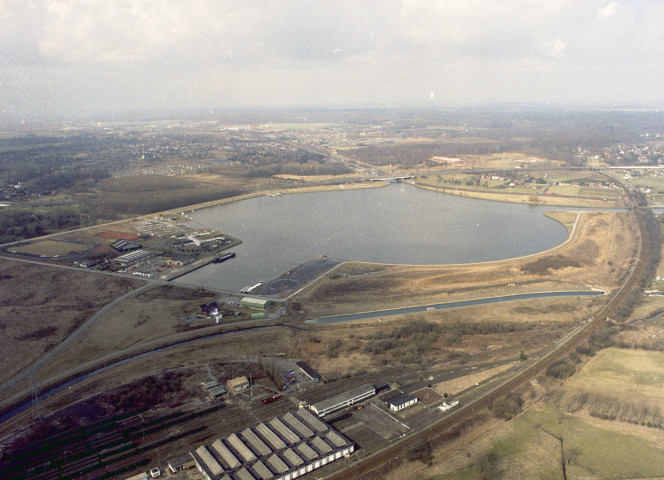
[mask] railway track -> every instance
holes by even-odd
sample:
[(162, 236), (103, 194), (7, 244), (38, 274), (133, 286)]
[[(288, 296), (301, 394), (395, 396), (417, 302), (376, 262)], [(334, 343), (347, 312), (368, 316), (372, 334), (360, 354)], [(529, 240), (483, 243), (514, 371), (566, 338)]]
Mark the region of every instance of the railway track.
[(616, 178), (606, 175), (623, 188), (632, 206), (631, 210), (638, 223), (640, 240), (637, 255), (629, 275), (623, 284), (612, 296), (609, 301), (593, 319), (575, 333), (567, 337), (552, 350), (527, 368), (492, 389), (474, 401), (466, 404), (454, 413), (442, 419), (424, 430), (408, 435), (396, 444), (373, 454), (341, 471), (335, 472), (325, 477), (325, 480), (345, 480), (355, 479), (406, 453), (416, 445), (429, 440), (473, 417), (479, 411), (487, 407), (496, 399), (508, 394), (534, 377), (556, 361), (560, 360), (572, 350), (585, 341), (614, 315), (623, 303), (639, 286), (639, 281), (643, 274), (647, 265), (650, 246), (642, 211), (637, 205), (629, 189)]

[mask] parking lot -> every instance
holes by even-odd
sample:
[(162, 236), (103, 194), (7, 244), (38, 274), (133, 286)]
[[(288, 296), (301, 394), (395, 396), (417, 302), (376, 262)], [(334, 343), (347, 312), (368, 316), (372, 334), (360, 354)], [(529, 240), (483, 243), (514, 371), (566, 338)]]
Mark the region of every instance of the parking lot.
[(387, 411), (383, 410), (371, 402), (370, 404), (354, 413), (354, 417), (362, 422), (372, 430), (383, 438), (387, 440), (397, 437), (410, 430), (409, 427), (391, 415)]

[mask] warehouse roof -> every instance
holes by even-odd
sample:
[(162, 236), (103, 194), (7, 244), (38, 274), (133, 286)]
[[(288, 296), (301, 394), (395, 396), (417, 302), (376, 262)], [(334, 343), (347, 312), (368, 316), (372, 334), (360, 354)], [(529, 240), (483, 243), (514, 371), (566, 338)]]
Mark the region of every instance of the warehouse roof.
[(278, 436), (269, 428), (263, 423), (256, 426), (256, 430), (263, 438), (268, 443), (269, 443), (273, 451), (277, 451), (282, 449), (286, 447), (286, 444), (282, 441), (280, 437)]
[(218, 439), (210, 446), (221, 456), (223, 460), (231, 469), (239, 466), (240, 462), (230, 450), (222, 443), (220, 439)]
[[(300, 441), (300, 438), (282, 422), (277, 418), (273, 418), (269, 423), (279, 435), (281, 435), (288, 444), (292, 444)], [(285, 448), (285, 446), (281, 448)]]
[(272, 301), (268, 299), (264, 299), (253, 297), (243, 297), (241, 300), (241, 305), (246, 305), (259, 306), (263, 308), (267, 307)]
[(315, 449), (316, 449), (322, 454), (326, 454), (332, 451), (332, 448), (323, 440), (319, 437), (314, 437), (311, 441), (311, 443)]
[(232, 433), (227, 439), (228, 443), (235, 449), (246, 462), (251, 462), (257, 458), (249, 448), (239, 439), (235, 433)]
[[(202, 445), (190, 452), (198, 467), (209, 480), (282, 480), (299, 476), (330, 462), (348, 455), (354, 451), (353, 443), (322, 421), (314, 417), (309, 412), (288, 413), (257, 425), (215, 440), (208, 446)], [(304, 423), (308, 419), (324, 432), (314, 433)], [(294, 432), (296, 428), (287, 425), (298, 425), (297, 430), (312, 434), (303, 439)], [(281, 438), (288, 438), (288, 445)]]
[(331, 412), (338, 408), (342, 408), (362, 399), (375, 394), (375, 389), (373, 385), (369, 384), (365, 384), (345, 392), (312, 405), (312, 407), (318, 415), (323, 415), (327, 412)]
[(327, 425), (305, 408), (301, 408), (296, 412), (296, 416), (297, 416), (301, 419), (313, 429), (317, 432), (323, 432), (328, 429)]
[(283, 416), (284, 421), (297, 433), (299, 434), (302, 439), (305, 439), (313, 436), (314, 434), (311, 429), (308, 428), (291, 413), (289, 412)]
[(246, 440), (250, 445), (258, 454), (262, 456), (271, 453), (271, 449), (250, 429), (248, 428), (243, 430), (241, 434), (244, 440)]
[(318, 455), (310, 446), (303, 442), (295, 447), (295, 448), (302, 457), (308, 461), (312, 461), (318, 457)]
[(261, 480), (268, 480), (274, 477), (274, 475), (260, 460), (255, 463), (251, 466)]
[(244, 467), (235, 472), (235, 476), (240, 480), (255, 480), (254, 476), (245, 468)]
[(210, 453), (205, 446), (200, 446), (195, 452), (205, 464), (210, 471), (215, 475), (217, 475), (223, 472), (223, 468), (221, 466), (214, 458)]
[(278, 455), (275, 454), (273, 455), (267, 459), (267, 461), (273, 468), (273, 469), (279, 473), (283, 473), (288, 471), (289, 469), (288, 467)]

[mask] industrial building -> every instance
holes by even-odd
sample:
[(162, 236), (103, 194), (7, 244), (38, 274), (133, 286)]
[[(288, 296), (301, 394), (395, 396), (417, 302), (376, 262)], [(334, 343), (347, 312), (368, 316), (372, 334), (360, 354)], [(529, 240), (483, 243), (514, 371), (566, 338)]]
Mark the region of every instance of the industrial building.
[(173, 267), (181, 267), (193, 263), (196, 258), (191, 256), (183, 255), (177, 255), (166, 260), (166, 265)]
[(317, 372), (310, 366), (306, 363), (302, 361), (297, 361), (296, 364), (302, 371), (304, 374), (312, 380), (320, 380), (321, 378), (320, 374)]
[(190, 452), (198, 469), (206, 480), (292, 480), (334, 461), (350, 455), (354, 450), (354, 444), (327, 424), (305, 409), (301, 409), (294, 413), (288, 413), (226, 437), (214, 440), (211, 444), (200, 446)]
[(391, 410), (398, 411), (408, 407), (418, 402), (418, 397), (405, 393), (387, 400), (385, 400)]
[(122, 267), (126, 267), (140, 263), (145, 261), (157, 255), (157, 253), (145, 250), (138, 250), (119, 256), (112, 260), (112, 263), (116, 264)]
[(311, 405), (310, 409), (320, 417), (321, 417), (339, 410), (375, 395), (376, 391), (375, 387), (370, 384), (365, 384), (348, 391), (312, 405)]
[(226, 387), (218, 382), (217, 380), (212, 380), (214, 381), (206, 382), (202, 383), (201, 385), (204, 391), (212, 398), (217, 398), (227, 393), (228, 391)]
[(246, 307), (254, 309), (263, 310), (267, 309), (271, 305), (271, 301), (267, 299), (263, 299), (252, 297), (243, 297), (240, 302), (240, 305)]
[(191, 455), (185, 454), (187, 455), (180, 455), (169, 460), (168, 463), (168, 467), (172, 474), (195, 466), (195, 462)]
[(120, 253), (127, 253), (141, 248), (141, 245), (127, 240), (121, 239), (122, 240), (117, 240), (110, 244), (109, 246), (116, 251)]
[(227, 381), (227, 387), (230, 392), (234, 395), (238, 392), (248, 389), (250, 386), (249, 381), (245, 376), (241, 376)]

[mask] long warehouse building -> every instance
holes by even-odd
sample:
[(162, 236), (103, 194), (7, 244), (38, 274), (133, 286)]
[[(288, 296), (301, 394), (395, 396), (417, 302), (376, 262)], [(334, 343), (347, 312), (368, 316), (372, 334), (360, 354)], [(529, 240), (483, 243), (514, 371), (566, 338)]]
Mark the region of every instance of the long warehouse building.
[(206, 480), (292, 480), (341, 458), (347, 457), (354, 452), (355, 445), (341, 434), (307, 410), (301, 409), (293, 413), (288, 413), (239, 432), (215, 440), (209, 445), (201, 445), (190, 452), (198, 469)]
[(372, 396), (376, 394), (376, 390), (373, 384), (365, 384), (315, 404), (310, 407), (313, 412), (320, 417), (323, 417), (328, 414), (335, 412)]

